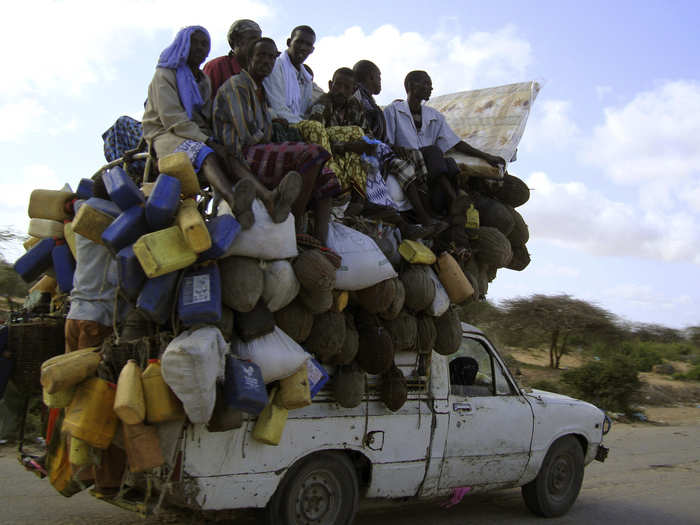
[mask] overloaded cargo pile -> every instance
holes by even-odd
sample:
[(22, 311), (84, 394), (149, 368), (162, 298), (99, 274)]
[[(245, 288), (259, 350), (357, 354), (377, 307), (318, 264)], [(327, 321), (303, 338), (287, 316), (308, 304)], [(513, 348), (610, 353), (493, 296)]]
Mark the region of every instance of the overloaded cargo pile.
[(471, 251), (448, 240), (422, 241), (404, 240), (394, 225), (338, 212), (330, 225), (326, 249), (305, 235), (297, 243), (293, 216), (275, 224), (260, 201), (253, 201), (254, 225), (243, 231), (225, 202), (209, 213), (189, 158), (182, 152), (160, 159), (158, 179), (139, 188), (120, 166), (102, 174), (109, 200), (92, 197), (91, 180), (83, 179), (76, 192), (37, 190), (31, 195), (28, 251), (14, 266), (27, 282), (40, 278), (34, 291), (64, 295), (72, 290), (76, 233), (107, 248), (116, 260), (119, 287), (114, 309), (115, 332), (99, 348), (87, 348), (54, 357), (40, 365), (45, 405), (66, 410), (61, 430), (71, 436), (70, 459), (74, 472), (95, 461), (96, 451), (104, 450), (116, 439), (126, 449), (130, 471), (140, 472), (163, 464), (155, 425), (186, 417), (192, 423), (206, 424), (211, 432), (241, 427), (245, 413), (256, 419), (252, 437), (271, 446), (279, 444), (289, 411), (309, 405), (323, 386), (341, 407), (355, 407), (364, 400), (367, 374), (377, 375), (379, 396), (389, 410), (399, 410), (408, 396), (407, 379), (393, 358), (400, 352), (416, 353), (414, 375), (429, 376), (431, 350), (447, 356), (458, 350), (462, 338), (458, 305), (484, 296), (498, 268), (523, 269), (527, 264), (527, 227), (515, 207), (528, 200), (527, 186), (509, 174), (499, 181), (465, 177), (472, 202), (465, 216)]

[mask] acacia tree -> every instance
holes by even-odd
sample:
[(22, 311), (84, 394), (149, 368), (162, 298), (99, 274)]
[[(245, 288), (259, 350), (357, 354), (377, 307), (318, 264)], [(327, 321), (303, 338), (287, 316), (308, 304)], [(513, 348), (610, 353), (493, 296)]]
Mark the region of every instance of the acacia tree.
[(529, 340), (534, 336), (547, 342), (549, 346), (550, 368), (559, 368), (561, 358), (569, 349), (568, 342), (575, 336), (579, 337), (593, 333), (598, 338), (610, 338), (618, 333), (613, 314), (602, 308), (588, 302), (573, 298), (567, 294), (549, 296), (541, 294), (536, 294), (529, 297), (512, 299), (503, 301), (502, 306), (505, 312), (505, 321), (511, 335), (526, 336)]

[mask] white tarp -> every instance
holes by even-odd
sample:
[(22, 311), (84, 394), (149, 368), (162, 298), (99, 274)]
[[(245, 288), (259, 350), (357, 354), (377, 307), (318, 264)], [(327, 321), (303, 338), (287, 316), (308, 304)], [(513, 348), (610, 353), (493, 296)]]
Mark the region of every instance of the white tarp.
[[(430, 100), (426, 103), (441, 112), (445, 117), (447, 122), (457, 135), (470, 145), (494, 155), (501, 156), (508, 162), (513, 159), (518, 145), (522, 137), (532, 105), (540, 89), (540, 85), (535, 81), (526, 82), (443, 95)], [(463, 158), (457, 158), (458, 162), (463, 162)]]

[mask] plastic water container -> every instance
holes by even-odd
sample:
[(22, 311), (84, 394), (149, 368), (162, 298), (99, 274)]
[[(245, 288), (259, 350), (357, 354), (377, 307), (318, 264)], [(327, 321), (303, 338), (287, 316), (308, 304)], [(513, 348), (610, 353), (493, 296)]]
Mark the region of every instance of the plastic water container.
[(133, 246), (136, 255), (148, 278), (154, 278), (189, 266), (196, 261), (197, 255), (186, 243), (180, 229), (176, 225), (168, 228), (147, 234), (139, 238)]
[(152, 192), (155, 182), (144, 182), (141, 187), (141, 191), (146, 199), (149, 197)]
[(137, 308), (144, 312), (152, 321), (158, 324), (164, 324), (169, 319), (171, 311), (174, 292), (179, 274), (179, 272), (173, 272), (151, 279), (147, 279), (141, 290), (136, 303)]
[(8, 351), (8, 342), (9, 330), (6, 325), (0, 325), (0, 400), (4, 397), (5, 390), (13, 371), (14, 365), (14, 360)]
[(427, 265), (434, 264), (436, 260), (435, 254), (426, 246), (418, 241), (408, 240), (403, 240), (399, 246), (399, 252), (402, 257), (410, 263), (417, 264), (425, 264)]
[(65, 418), (63, 422), (62, 430), (69, 433), (72, 437), (76, 437), (83, 440), (91, 446), (100, 449), (108, 448), (114, 437), (119, 423), (119, 419), (113, 409), (116, 386), (100, 378), (92, 377), (78, 385), (72, 401), (66, 412)]
[(29, 289), (29, 295), (33, 292), (37, 291), (41, 293), (45, 293), (54, 294), (57, 286), (57, 282), (55, 278), (48, 275), (44, 275), (36, 284)]
[(180, 198), (181, 186), (180, 181), (176, 178), (161, 173), (156, 180), (151, 193), (147, 200), (145, 208), (146, 218), (152, 230), (157, 230), (171, 226), (178, 208)]
[(276, 399), (278, 395), (277, 389), (273, 389), (270, 402), (268, 404), (260, 414), (253, 429), (252, 434), (253, 438), (265, 444), (275, 446), (279, 444), (288, 418), (288, 410), (278, 404)]
[(32, 236), (30, 236), (27, 240), (23, 242), (23, 248), (27, 251), (29, 250), (41, 240), (41, 238)]
[(199, 267), (195, 267), (186, 270), (180, 287), (178, 303), (178, 313), (180, 321), (185, 325), (200, 323), (214, 324), (220, 321), (222, 316), (222, 305), (221, 280), (218, 266), (213, 262)]
[(268, 402), (268, 397), (260, 368), (253, 362), (241, 360), (230, 354), (226, 354), (224, 394), (227, 405), (231, 407), (256, 416), (264, 409)]
[(149, 363), (142, 375), (142, 380), (144, 396), (146, 405), (146, 421), (153, 424), (166, 422), (183, 418), (185, 415), (182, 404), (172, 391), (163, 378), (159, 359), (149, 359)]
[(131, 245), (143, 235), (150, 231), (146, 220), (144, 208), (141, 206), (134, 206), (120, 214), (103, 232), (101, 238), (104, 245), (114, 254), (126, 246)]
[(91, 457), (90, 446), (84, 441), (78, 438), (72, 437), (71, 436), (69, 450), (69, 460), (71, 464), (76, 467), (83, 467), (92, 463)]
[(62, 293), (67, 293), (71, 291), (73, 287), (73, 280), (75, 269), (75, 261), (68, 245), (62, 240), (57, 240), (52, 251), (52, 258), (54, 270), (59, 289)]
[(313, 398), (329, 380), (329, 376), (325, 369), (322, 367), (316, 359), (311, 358), (307, 362), (307, 368), (310, 391), (310, 397)]
[(141, 423), (144, 421), (146, 410), (143, 388), (141, 377), (142, 373), (138, 365), (135, 360), (131, 359), (124, 365), (119, 375), (114, 403), (114, 411), (121, 420), (126, 424), (133, 425)]
[(49, 219), (31, 218), (29, 224), (28, 233), (32, 236), (42, 238), (46, 238), (50, 237), (57, 238), (63, 238), (64, 235), (63, 230), (63, 222)]
[(308, 372), (306, 363), (304, 363), (297, 372), (286, 378), (281, 379), (276, 401), (281, 406), (289, 410), (301, 408), (311, 404), (310, 385), (308, 378)]
[(67, 219), (64, 223), (64, 238), (69, 247), (70, 251), (74, 258), (76, 258), (76, 251), (75, 234), (72, 227), (72, 222)]
[(107, 191), (112, 201), (118, 205), (121, 210), (125, 211), (130, 208), (145, 202), (144, 196), (136, 185), (121, 167), (117, 166), (106, 171), (102, 177)]
[(202, 216), (198, 211), (196, 201), (190, 198), (186, 198), (181, 204), (177, 212), (176, 221), (177, 226), (181, 229), (187, 243), (196, 253), (201, 253), (210, 249), (212, 245), (212, 240), (206, 224)]
[(135, 473), (142, 472), (159, 467), (164, 464), (164, 460), (156, 427), (140, 424), (125, 424), (123, 426), (124, 443), (130, 472)]
[(72, 223), (72, 228), (73, 232), (81, 235), (98, 244), (102, 244), (101, 236), (104, 231), (114, 220), (121, 212), (118, 206), (109, 201), (93, 197), (81, 204)]
[(75, 387), (70, 387), (70, 388), (52, 393), (48, 393), (46, 389), (42, 389), (42, 395), (43, 403), (49, 408), (65, 408), (69, 406), (75, 392)]
[(219, 215), (206, 223), (209, 233), (211, 241), (211, 247), (200, 255), (200, 260), (209, 260), (223, 257), (230, 248), (241, 229), (241, 227), (237, 220), (231, 215)]
[(141, 290), (146, 279), (146, 276), (133, 250), (133, 246), (127, 246), (118, 252), (116, 258), (120, 291), (130, 300), (136, 300)]
[(94, 180), (86, 178), (82, 178), (79, 183), (76, 192), (78, 198), (83, 199), (88, 199), (93, 196)]
[(28, 214), (30, 218), (48, 219), (62, 222), (72, 216), (72, 209), (67, 204), (74, 198), (74, 194), (70, 192), (55, 190), (36, 189), (31, 192), (28, 209)]
[(101, 360), (101, 354), (97, 352), (98, 348), (91, 347), (56, 356), (42, 363), (40, 379), (43, 388), (47, 393), (51, 394), (68, 389), (80, 383), (90, 376), (94, 374)]
[(26, 282), (32, 282), (51, 267), (52, 263), (52, 252), (56, 241), (52, 238), (45, 238), (40, 241), (14, 263), (13, 268), (22, 278)]
[(474, 294), (474, 289), (457, 262), (449, 253), (445, 252), (437, 258), (437, 271), (440, 282), (442, 283), (452, 303), (459, 304), (466, 300)]
[(160, 173), (164, 173), (172, 177), (179, 179), (181, 183), (181, 190), (184, 197), (192, 197), (196, 195), (200, 192), (200, 188), (197, 176), (186, 152), (177, 152), (172, 154), (159, 158), (158, 165), (158, 169)]

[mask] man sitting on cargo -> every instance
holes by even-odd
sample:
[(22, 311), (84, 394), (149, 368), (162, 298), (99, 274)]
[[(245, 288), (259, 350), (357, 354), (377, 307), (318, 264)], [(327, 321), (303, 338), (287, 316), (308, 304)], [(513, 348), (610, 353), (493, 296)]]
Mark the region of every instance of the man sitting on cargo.
[(234, 22), (229, 29), (227, 37), (231, 50), (227, 55), (215, 58), (206, 63), (203, 68), (204, 73), (207, 74), (211, 82), (211, 98), (214, 99), (219, 88), (226, 80), (232, 76), (240, 73), (242, 69), (247, 66), (247, 51), (251, 42), (261, 37), (261, 29), (257, 23), (251, 20), (246, 19), (242, 19)]
[[(392, 154), (388, 154), (384, 160), (386, 184), (395, 183), (399, 185), (408, 199), (404, 202), (396, 202), (397, 208), (401, 211), (414, 210), (417, 222), (429, 227), (434, 235), (446, 227), (444, 223), (435, 219), (427, 210), (419, 190), (428, 177), (428, 172), (422, 155), (419, 150), (407, 148), (397, 148)], [(354, 96), (361, 104), (364, 109), (369, 132), (378, 140), (387, 143), (387, 133), (386, 120), (383, 112), (374, 99), (374, 95), (381, 93), (381, 71), (374, 63), (368, 60), (359, 60), (353, 68), (357, 89)]]
[(267, 38), (262, 38), (253, 42), (249, 50), (248, 67), (239, 74), (228, 79), (221, 87), (214, 101), (213, 120), (215, 137), (225, 146), (228, 155), (239, 162), (268, 189), (277, 188), (282, 185), (292, 186), (293, 180), (289, 178), (295, 175), (301, 188), (291, 207), (295, 217), (297, 232), (302, 232), (304, 214), (309, 203), (313, 201), (315, 214), (315, 235), (324, 245), (327, 237), (331, 198), (340, 191), (340, 184), (332, 172), (322, 170), (330, 155), (325, 149), (317, 144), (298, 142), (273, 143), (272, 122), (264, 80), (272, 71), (278, 52), (274, 40)]
[[(200, 26), (190, 26), (180, 30), (172, 43), (161, 53), (153, 79), (150, 85), (143, 120), (144, 137), (159, 157), (183, 150), (188, 156), (196, 172), (202, 172), (215, 191), (225, 199), (243, 228), (248, 229), (254, 221), (251, 205), (257, 190), (260, 194), (268, 196), (269, 192), (252, 178), (240, 163), (224, 164), (226, 157), (225, 149), (214, 141), (211, 126), (211, 87), (209, 78), (198, 68), (210, 51), (210, 39), (207, 30)], [(234, 191), (227, 173), (233, 174), (234, 181), (238, 181)]]
[(432, 90), (432, 80), (425, 71), (410, 71), (405, 78), (404, 85), (408, 99), (395, 101), (383, 109), (386, 121), (387, 140), (398, 152), (405, 148), (421, 150), (430, 176), (428, 182), (431, 204), (434, 211), (441, 213), (462, 214), (466, 203), (457, 201), (458, 192), (456, 182), (456, 176), (459, 171), (453, 159), (443, 157), (451, 149), (467, 155), (480, 158), (495, 166), (504, 166), (505, 162), (502, 158), (491, 155), (471, 146), (459, 138), (448, 125), (440, 112), (421, 103), (429, 100)]

